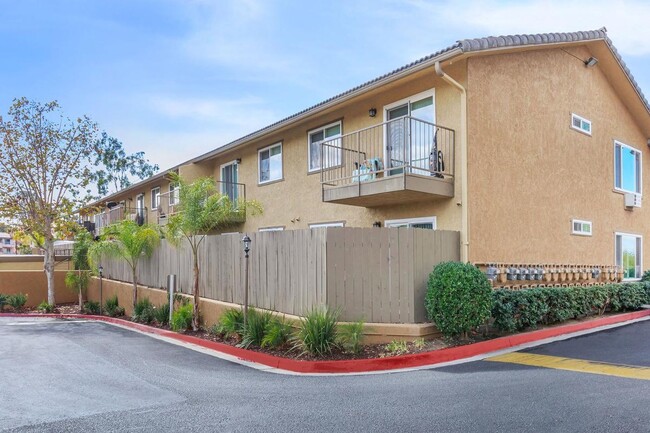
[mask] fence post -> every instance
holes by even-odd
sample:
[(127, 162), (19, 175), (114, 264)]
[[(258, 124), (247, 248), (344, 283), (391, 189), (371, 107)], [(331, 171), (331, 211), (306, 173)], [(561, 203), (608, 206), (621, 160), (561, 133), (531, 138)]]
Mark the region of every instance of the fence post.
[(169, 293), (169, 323), (171, 324), (173, 312), (174, 300), (174, 293), (176, 290), (176, 275), (174, 274), (169, 274), (167, 277), (167, 285)]

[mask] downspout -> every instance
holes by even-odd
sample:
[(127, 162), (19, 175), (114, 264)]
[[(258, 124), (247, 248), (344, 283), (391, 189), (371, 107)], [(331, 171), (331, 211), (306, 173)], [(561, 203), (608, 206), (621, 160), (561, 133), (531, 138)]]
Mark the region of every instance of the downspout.
[(467, 262), (469, 258), (469, 220), (468, 197), (468, 163), (467, 140), (467, 98), (466, 89), (459, 83), (443, 71), (439, 61), (436, 61), (435, 66), (436, 74), (449, 84), (459, 90), (461, 98), (461, 112), (459, 141), (460, 151), (460, 162), (461, 202), (459, 203), (461, 207), (461, 262)]

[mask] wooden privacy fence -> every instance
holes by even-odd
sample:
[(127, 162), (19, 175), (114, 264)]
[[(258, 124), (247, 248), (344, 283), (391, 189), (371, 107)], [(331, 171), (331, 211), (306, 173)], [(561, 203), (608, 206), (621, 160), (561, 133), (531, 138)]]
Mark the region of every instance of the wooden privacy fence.
[[(459, 232), (402, 228), (321, 228), (315, 229), (251, 233), (250, 263), (249, 305), (301, 316), (313, 306), (323, 304), (342, 309), (341, 320), (352, 321), (363, 318), (367, 322), (390, 323), (412, 323), (425, 321), (424, 299), (427, 279), (434, 265), (443, 261), (459, 260)], [(208, 235), (202, 243), (199, 260), (201, 297), (233, 303), (243, 303), (245, 262), (240, 234)], [(181, 292), (191, 293), (192, 281), (192, 256), (186, 244), (176, 249), (164, 240), (152, 257), (140, 261), (138, 272), (138, 283), (152, 287), (165, 287), (168, 274), (177, 274)], [(106, 278), (131, 282), (130, 269), (120, 260), (105, 260), (103, 264)]]

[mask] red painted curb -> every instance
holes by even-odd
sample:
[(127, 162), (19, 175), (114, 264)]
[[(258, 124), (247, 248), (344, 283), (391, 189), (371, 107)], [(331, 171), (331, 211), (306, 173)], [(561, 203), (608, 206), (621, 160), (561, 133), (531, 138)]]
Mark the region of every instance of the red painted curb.
[(574, 324), (561, 326), (502, 337), (482, 342), (422, 353), (382, 358), (334, 361), (302, 361), (279, 357), (232, 346), (137, 323), (112, 317), (75, 314), (36, 314), (0, 313), (0, 317), (30, 317), (75, 318), (89, 319), (116, 324), (141, 331), (189, 343), (237, 357), (245, 361), (253, 362), (276, 368), (299, 373), (353, 373), (392, 370), (425, 366), (463, 359), (549, 338), (650, 316), (650, 310), (636, 311)]

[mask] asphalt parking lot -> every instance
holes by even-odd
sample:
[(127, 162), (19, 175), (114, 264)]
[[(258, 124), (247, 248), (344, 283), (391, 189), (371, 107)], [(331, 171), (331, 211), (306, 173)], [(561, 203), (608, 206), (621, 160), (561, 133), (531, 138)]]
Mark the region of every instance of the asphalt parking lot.
[(104, 323), (46, 319), (0, 318), (0, 430), (25, 432), (164, 431), (311, 432), (315, 431), (558, 432), (650, 432), (650, 381), (646, 377), (650, 363), (650, 320), (521, 351), (504, 359), (490, 359), (441, 368), (379, 375), (322, 377), (289, 376), (260, 371)]

